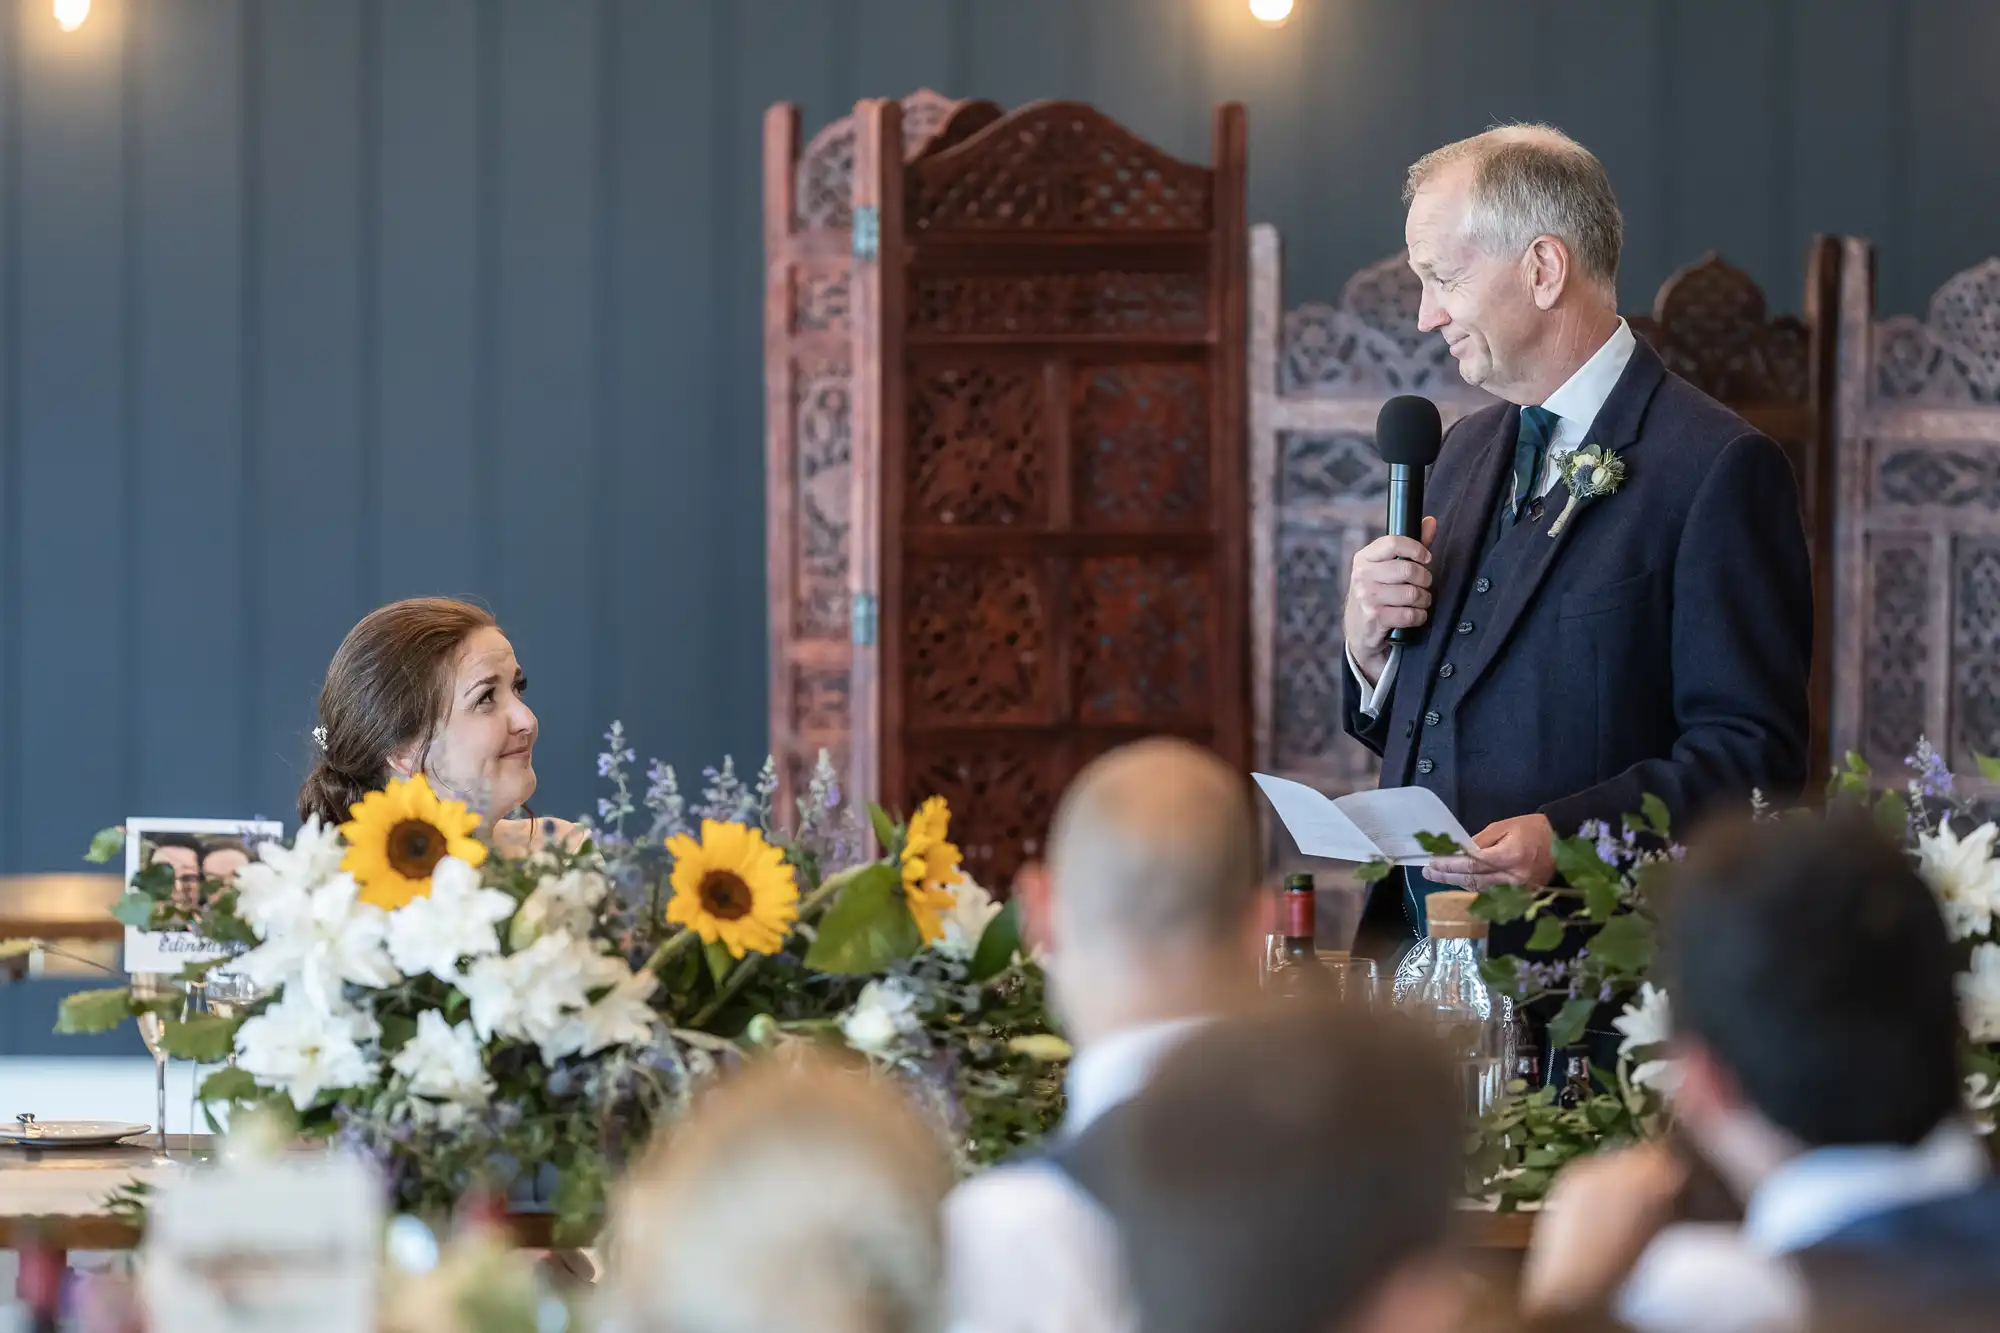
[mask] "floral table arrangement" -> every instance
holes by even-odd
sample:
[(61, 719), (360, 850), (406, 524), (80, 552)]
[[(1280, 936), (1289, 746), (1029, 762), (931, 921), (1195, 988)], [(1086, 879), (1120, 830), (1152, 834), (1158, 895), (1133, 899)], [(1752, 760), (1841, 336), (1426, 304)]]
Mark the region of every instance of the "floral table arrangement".
[[(1534, 920), (1530, 951), (1553, 948), (1570, 929), (1580, 933), (1583, 948), (1572, 961), (1534, 963), (1511, 958), (1491, 960), (1483, 968), (1488, 985), (1522, 1003), (1559, 1004), (1550, 1026), (1550, 1045), (1557, 1050), (1577, 1043), (1594, 1015), (1622, 1002), (1624, 1012), (1612, 1021), (1621, 1037), (1615, 1070), (1594, 1069), (1567, 1087), (1530, 1090), (1519, 1083), (1483, 1117), (1470, 1142), (1468, 1189), (1508, 1210), (1539, 1202), (1563, 1164), (1585, 1153), (1660, 1135), (1668, 1121), (1665, 1098), (1674, 1077), (1666, 1049), (1671, 1027), (1671, 1000), (1652, 977), (1663, 885), (1682, 850), (1672, 842), (1665, 805), (1649, 796), (1641, 813), (1627, 816), (1618, 831), (1596, 822), (1555, 843), (1555, 860), (1564, 886), (1539, 890), (1503, 887), (1481, 893), (1473, 910), (1493, 923)], [(2000, 826), (1981, 818), (1934, 747), (1922, 739), (1905, 763), (1912, 775), (1899, 787), (1881, 785), (1861, 757), (1850, 753), (1827, 787), (1828, 806), (1866, 809), (1900, 841), (1937, 898), (1948, 929), (1962, 951), (1957, 983), (1965, 1038), (1963, 1056), (1967, 1113), (1982, 1133), (1991, 1134), (2000, 1097), (2000, 862), (1995, 856)], [(1780, 814), (1753, 796), (1753, 818), (1820, 817), (1807, 809)], [(2000, 781), (2000, 760), (1977, 756), (1983, 778)]]
[[(400, 1211), (441, 1216), (473, 1188), (505, 1188), (552, 1205), (560, 1238), (585, 1237), (601, 1217), (608, 1182), (656, 1126), (673, 1119), (719, 1067), (796, 1042), (839, 1042), (906, 1083), (938, 1116), (969, 1170), (1038, 1137), (1059, 1115), (1062, 1042), (1047, 1029), (1039, 968), (1022, 957), (1015, 915), (963, 875), (945, 800), (931, 796), (905, 822), (872, 805), (864, 817), (844, 801), (825, 755), (788, 819), (773, 809), (774, 768), (746, 786), (726, 762), (691, 808), (672, 769), (654, 762), (635, 800), (632, 751), (614, 723), (598, 771), (611, 787), (582, 847), (506, 858), (480, 839), (479, 818), (417, 777), (368, 795), (337, 828), (309, 821), (290, 842), (267, 841), (233, 882), (177, 891), (167, 866), (141, 871), (116, 914), (140, 929), (189, 932), (244, 950), (226, 963), (261, 992), (240, 1014), (191, 1016), (124, 988), (83, 991), (64, 1001), (59, 1031), (99, 1032), (152, 1009), (166, 1017), (163, 1045), (172, 1056), (228, 1065), (201, 1085), (205, 1106), (286, 1108), (303, 1132), (375, 1159)], [(111, 829), (93, 851), (108, 858), (121, 836)]]

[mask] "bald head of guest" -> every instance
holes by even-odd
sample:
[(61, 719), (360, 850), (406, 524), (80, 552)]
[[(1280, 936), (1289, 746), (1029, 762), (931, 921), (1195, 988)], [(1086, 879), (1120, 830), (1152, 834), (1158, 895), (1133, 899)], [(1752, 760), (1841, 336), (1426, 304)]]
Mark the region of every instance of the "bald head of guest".
[(1184, 740), (1156, 738), (1130, 744), (1097, 759), (1079, 775), (1062, 799), (1052, 824), (1046, 863), (1025, 868), (1017, 885), (1030, 938), (1043, 956), (1055, 1001), (1074, 1040), (1085, 1044), (1119, 1029), (1224, 1011), (1255, 995), (1257, 981), (1258, 893), (1257, 833), (1244, 777), (1212, 753)]

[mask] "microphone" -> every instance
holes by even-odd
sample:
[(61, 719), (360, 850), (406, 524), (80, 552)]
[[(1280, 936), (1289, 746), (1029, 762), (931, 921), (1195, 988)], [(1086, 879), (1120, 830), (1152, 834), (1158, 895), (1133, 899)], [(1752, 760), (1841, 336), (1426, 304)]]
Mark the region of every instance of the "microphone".
[[(1421, 539), (1425, 468), (1434, 463), (1441, 449), (1442, 423), (1436, 404), (1421, 396), (1403, 395), (1387, 399), (1378, 415), (1375, 436), (1376, 449), (1389, 468), (1387, 531), (1392, 535)], [(1421, 627), (1392, 629), (1390, 641), (1399, 645), (1414, 642), (1422, 633)]]

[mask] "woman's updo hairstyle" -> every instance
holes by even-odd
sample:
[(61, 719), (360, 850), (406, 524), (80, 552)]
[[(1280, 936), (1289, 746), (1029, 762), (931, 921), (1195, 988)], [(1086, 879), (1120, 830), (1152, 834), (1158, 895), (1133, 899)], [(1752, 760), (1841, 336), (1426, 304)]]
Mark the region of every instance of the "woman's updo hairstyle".
[(450, 667), (468, 635), (497, 624), (493, 616), (480, 607), (443, 597), (399, 601), (372, 612), (349, 632), (329, 664), (319, 701), (313, 764), (301, 788), (298, 805), (301, 821), (314, 816), (334, 826), (348, 821), (352, 805), (390, 780), (389, 755), (415, 741), (430, 742), (447, 710)]

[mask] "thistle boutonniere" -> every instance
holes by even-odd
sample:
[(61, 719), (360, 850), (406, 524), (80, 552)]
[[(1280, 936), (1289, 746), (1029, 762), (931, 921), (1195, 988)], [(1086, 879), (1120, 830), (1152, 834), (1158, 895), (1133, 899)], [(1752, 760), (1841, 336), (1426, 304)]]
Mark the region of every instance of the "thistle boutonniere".
[(1618, 454), (1597, 444), (1587, 444), (1558, 460), (1561, 478), (1570, 491), (1569, 498), (1548, 532), (1552, 539), (1560, 533), (1581, 501), (1610, 495), (1618, 489), (1625, 477), (1627, 465)]

